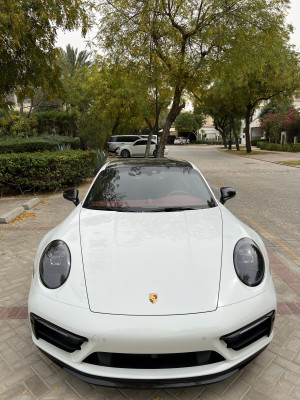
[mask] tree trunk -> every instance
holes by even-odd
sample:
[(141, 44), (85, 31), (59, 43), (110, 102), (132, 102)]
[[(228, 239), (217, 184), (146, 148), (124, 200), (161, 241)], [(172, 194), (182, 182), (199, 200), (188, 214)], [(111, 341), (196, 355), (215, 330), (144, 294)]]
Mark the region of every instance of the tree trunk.
[(20, 119), (23, 119), (24, 111), (24, 104), (22, 101), (20, 104)]
[(224, 143), (224, 147), (227, 148), (227, 142), (225, 130), (224, 130), (219, 127), (217, 128), (215, 125), (215, 129), (219, 131), (222, 137), (223, 143)]
[(166, 145), (169, 134), (170, 129), (172, 125), (183, 108), (185, 107), (185, 103), (184, 103), (180, 105), (181, 96), (182, 92), (182, 89), (177, 86), (175, 89), (175, 91), (173, 99), (172, 106), (168, 114), (164, 125), (163, 132), (158, 148), (158, 152), (157, 157), (159, 158), (163, 158), (164, 156), (164, 149)]
[(231, 126), (233, 133), (236, 145), (236, 150), (239, 151), (240, 149), (238, 138), (237, 131), (236, 132), (236, 127), (234, 119), (232, 117), (231, 122)]
[(145, 120), (150, 130), (150, 132), (148, 138), (145, 152), (145, 156), (143, 157), (147, 158), (149, 157), (151, 142), (153, 134), (155, 130), (155, 127), (153, 127), (148, 118), (145, 118)]
[(221, 134), (223, 141), (225, 149), (226, 147), (227, 149), (227, 141), (225, 129), (223, 132), (223, 130), (218, 132), (222, 133)]
[(115, 123), (112, 129), (112, 134), (113, 136), (120, 122), (120, 117), (119, 115), (116, 119)]
[(6, 107), (4, 110), (5, 114), (10, 120), (12, 123), (13, 125), (14, 123), (14, 121), (10, 113), (9, 112), (9, 111)]
[(246, 147), (247, 153), (251, 153), (251, 148), (250, 131), (250, 121), (252, 109), (251, 105), (249, 105), (248, 104), (247, 109), (245, 116), (245, 129)]

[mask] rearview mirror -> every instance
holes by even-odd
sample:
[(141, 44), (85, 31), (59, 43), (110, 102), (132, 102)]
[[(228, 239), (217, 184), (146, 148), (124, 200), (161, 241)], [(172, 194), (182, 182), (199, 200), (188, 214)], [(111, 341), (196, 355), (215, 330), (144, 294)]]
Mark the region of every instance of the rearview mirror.
[(73, 202), (75, 205), (76, 206), (80, 203), (78, 195), (79, 195), (79, 193), (78, 189), (68, 189), (63, 193), (63, 197), (68, 200)]
[(228, 187), (222, 187), (220, 188), (221, 196), (220, 200), (221, 204), (223, 204), (228, 200), (236, 196), (236, 192), (234, 188)]

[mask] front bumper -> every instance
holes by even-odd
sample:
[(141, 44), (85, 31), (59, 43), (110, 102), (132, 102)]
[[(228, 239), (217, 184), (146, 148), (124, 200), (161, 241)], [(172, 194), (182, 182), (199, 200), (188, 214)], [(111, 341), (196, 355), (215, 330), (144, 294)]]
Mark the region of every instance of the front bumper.
[(146, 380), (136, 379), (126, 379), (103, 377), (81, 372), (69, 366), (42, 350), (41, 351), (51, 360), (56, 364), (75, 377), (90, 384), (98, 385), (107, 387), (128, 389), (132, 388), (143, 389), (168, 389), (185, 388), (210, 384), (216, 383), (228, 378), (236, 373), (247, 365), (263, 351), (266, 347), (266, 346), (234, 367), (222, 372), (209, 375), (203, 375), (198, 377), (167, 379), (150, 379)]
[[(29, 300), (29, 311), (66, 330), (89, 340), (83, 343), (80, 350), (69, 353), (42, 339), (37, 339), (33, 336), (34, 343), (54, 361), (73, 375), (88, 382), (105, 386), (118, 387), (157, 387), (161, 388), (174, 387), (185, 387), (217, 382), (234, 374), (259, 354), (269, 343), (272, 339), (273, 333), (269, 336), (264, 336), (240, 350), (234, 350), (228, 347), (221, 337), (236, 331), (263, 316), (276, 309), (276, 299), (273, 285), (264, 293), (248, 300), (225, 307), (221, 307), (213, 312), (183, 315), (157, 316), (133, 316), (93, 313), (89, 309), (81, 308), (58, 302), (42, 295), (39, 290), (32, 285)], [(135, 354), (164, 354), (194, 352), (200, 351), (215, 351), (223, 357), (224, 361), (211, 364), (181, 368), (149, 369), (116, 368), (99, 365), (95, 365), (83, 362), (89, 355), (95, 352), (105, 352)]]

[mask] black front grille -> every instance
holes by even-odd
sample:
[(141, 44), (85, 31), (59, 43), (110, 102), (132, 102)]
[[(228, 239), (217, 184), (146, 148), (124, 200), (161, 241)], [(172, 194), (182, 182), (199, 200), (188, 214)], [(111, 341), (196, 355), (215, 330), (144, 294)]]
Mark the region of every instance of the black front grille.
[(36, 315), (31, 312), (30, 318), (32, 329), (35, 336), (38, 340), (40, 338), (46, 341), (67, 352), (71, 353), (77, 350), (81, 350), (81, 345), (88, 340), (87, 338), (74, 334), (47, 321)]
[(223, 336), (219, 339), (226, 342), (228, 348), (232, 348), (234, 350), (240, 350), (253, 343), (261, 338), (265, 336), (270, 336), (273, 328), (275, 317), (275, 311), (272, 311), (259, 319), (243, 327), (238, 330)]
[(130, 354), (118, 353), (96, 352), (89, 355), (84, 361), (84, 362), (95, 365), (118, 368), (147, 369), (179, 368), (191, 367), (215, 363), (225, 360), (222, 356), (216, 352), (212, 351), (202, 351), (200, 352), (177, 353), (165, 354)]

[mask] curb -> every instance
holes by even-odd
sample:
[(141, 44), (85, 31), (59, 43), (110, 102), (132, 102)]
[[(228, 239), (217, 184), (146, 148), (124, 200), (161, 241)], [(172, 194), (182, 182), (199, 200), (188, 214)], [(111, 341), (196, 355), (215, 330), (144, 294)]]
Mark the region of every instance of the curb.
[(37, 198), (33, 198), (22, 204), (22, 206), (14, 208), (14, 209), (2, 215), (0, 215), (0, 224), (7, 224), (12, 221), (12, 220), (31, 208), (40, 203), (41, 200)]

